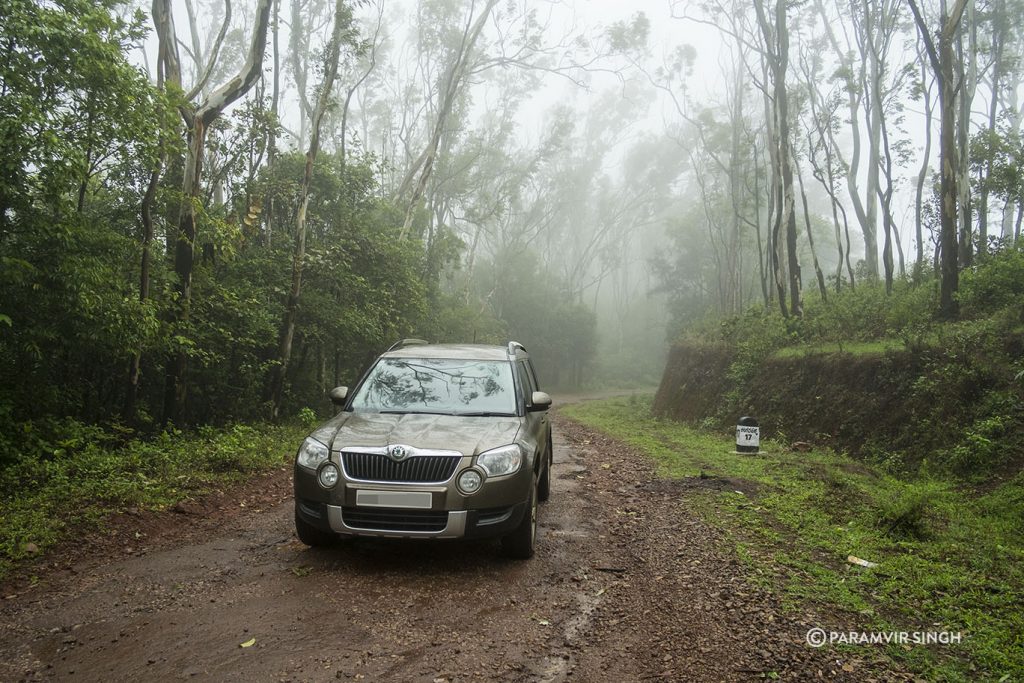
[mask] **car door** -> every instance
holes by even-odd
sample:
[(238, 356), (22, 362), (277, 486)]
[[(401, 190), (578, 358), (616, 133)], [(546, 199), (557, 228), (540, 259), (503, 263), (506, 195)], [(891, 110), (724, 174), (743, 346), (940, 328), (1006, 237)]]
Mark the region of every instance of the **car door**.
[(535, 374), (529, 359), (517, 362), (526, 407), (525, 418), (525, 429), (531, 443), (535, 444), (535, 457), (543, 457), (546, 452), (549, 429), (549, 418), (547, 410), (531, 411), (533, 391), (539, 391)]

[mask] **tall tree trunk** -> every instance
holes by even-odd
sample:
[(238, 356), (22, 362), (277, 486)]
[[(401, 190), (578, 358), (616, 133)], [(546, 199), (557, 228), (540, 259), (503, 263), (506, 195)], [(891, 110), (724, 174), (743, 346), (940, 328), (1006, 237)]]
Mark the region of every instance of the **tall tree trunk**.
[(821, 268), (817, 256), (813, 238), (812, 229), (807, 197), (801, 172), (799, 166), (797, 166), (797, 175), (800, 191), (807, 235), (809, 247), (811, 252), (813, 265), (820, 294), (823, 301), (827, 302), (828, 296), (825, 277)]
[[(975, 20), (974, 1), (969, 0), (965, 5), (963, 13), (967, 15), (964, 30), (957, 31), (958, 38), (955, 42), (957, 73), (958, 82), (955, 90), (959, 107), (959, 114), (956, 120), (957, 163), (955, 167), (959, 225), (958, 230), (958, 256), (960, 269), (973, 265), (974, 245), (970, 175), (970, 157), (969, 153), (971, 109), (977, 85), (977, 24)], [(965, 50), (962, 37), (966, 33), (967, 45)]]
[[(880, 183), (881, 145), (881, 129), (883, 118), (881, 87), (882, 72), (879, 54), (874, 40), (883, 40), (878, 34), (883, 30), (882, 6), (875, 0), (862, 0), (862, 11), (865, 24), (863, 30), (865, 34), (862, 38), (865, 44), (863, 52), (868, 66), (864, 74), (867, 81), (864, 85), (865, 97), (863, 101), (868, 132), (868, 155), (865, 193), (866, 211), (866, 223), (862, 226), (865, 243), (865, 258), (871, 278), (878, 275), (878, 195)], [(887, 272), (887, 288), (891, 286), (891, 272)]]
[[(754, 4), (766, 48), (766, 59), (769, 64), (773, 89), (773, 108), (778, 152), (776, 161), (781, 182), (779, 193), (781, 204), (776, 232), (777, 239), (780, 226), (785, 226), (789, 298), (789, 313), (797, 317), (802, 317), (801, 279), (799, 259), (797, 251), (797, 233), (793, 171), (793, 159), (789, 115), (789, 103), (786, 79), (789, 57), (789, 41), (785, 0), (776, 0), (773, 27), (768, 20), (762, 4), (763, 0), (756, 0)], [(785, 299), (785, 287), (780, 290), (780, 298)]]
[[(924, 219), (923, 214), (924, 190), (928, 175), (932, 143), (932, 119), (934, 106), (931, 94), (932, 83), (927, 84), (926, 63), (922, 60), (921, 66), (922, 74), (922, 93), (924, 100), (924, 110), (925, 120), (924, 125), (925, 143), (922, 158), (922, 164), (917, 179), (915, 201), (915, 236), (917, 253), (915, 261), (915, 277), (923, 276), (924, 264), (923, 226)], [(921, 54), (922, 59), (926, 55)]]
[[(821, 18), (825, 34), (836, 55), (840, 57), (842, 63), (847, 96), (847, 107), (850, 116), (851, 156), (848, 165), (848, 171), (845, 175), (848, 194), (865, 241), (864, 262), (868, 278), (878, 277), (878, 268), (877, 243), (872, 231), (864, 201), (859, 190), (858, 180), (860, 176), (862, 145), (859, 121), (863, 95), (861, 85), (854, 76), (858, 67), (850, 56), (853, 51), (843, 48), (837, 40), (833, 26), (834, 19), (827, 14), (823, 0), (815, 0), (815, 4)], [(874, 201), (874, 197), (868, 194), (868, 201)], [(865, 64), (860, 64), (860, 70), (866, 68)], [(869, 244), (874, 245), (874, 249), (869, 248)]]
[(956, 116), (957, 112), (956, 93), (956, 80), (959, 70), (955, 58), (953, 43), (967, 0), (957, 0), (951, 15), (941, 17), (938, 48), (934, 45), (927, 26), (915, 0), (908, 0), (921, 36), (926, 48), (940, 87), (940, 108), (941, 116), (940, 139), (940, 248), (941, 252), (940, 271), (940, 315), (947, 319), (957, 318), (959, 311), (956, 296), (959, 283), (957, 212), (957, 171)]
[[(150, 297), (150, 272), (151, 248), (154, 235), (152, 208), (158, 186), (162, 168), (165, 160), (162, 154), (156, 168), (151, 172), (149, 181), (141, 203), (140, 212), (143, 231), (140, 270), (140, 278), (139, 301), (145, 303)], [(130, 424), (136, 420), (137, 404), (141, 368), (142, 348), (134, 353), (129, 369), (123, 414), (124, 419)]]
[[(280, 14), (280, 0), (274, 0), (273, 8), (272, 29), (273, 75), (271, 105), (271, 111), (273, 115), (273, 121), (268, 131), (267, 148), (267, 167), (273, 170), (277, 157), (277, 140), (280, 98), (280, 53), (279, 36)], [(265, 233), (264, 242), (267, 247), (271, 247), (273, 243), (274, 224), (276, 195), (273, 182), (268, 187), (265, 203), (267, 209), (265, 213)]]
[(334, 26), (325, 58), (324, 77), (311, 122), (309, 147), (306, 154), (303, 179), (300, 187), (299, 204), (295, 225), (295, 245), (293, 254), (291, 284), (280, 341), (278, 355), (279, 363), (275, 369), (272, 384), (272, 419), (278, 419), (283, 398), (283, 391), (292, 350), (297, 315), (300, 299), (304, 262), (306, 250), (306, 224), (310, 190), (315, 162), (319, 152), (322, 122), (331, 99), (335, 79), (337, 74), (340, 51), (344, 33), (351, 21), (351, 13), (342, 0), (337, 0), (335, 5)]
[[(992, 70), (990, 82), (990, 96), (988, 118), (988, 130), (994, 134), (998, 120), (999, 91), (1002, 85), (1003, 65), (1006, 39), (1009, 26), (1009, 19), (1006, 12), (1006, 0), (992, 0)], [(988, 251), (989, 190), (987, 182), (981, 182), (979, 187), (978, 210), (978, 223), (979, 233), (978, 256), (985, 256)], [(993, 161), (991, 156), (986, 160), (983, 180), (987, 180), (992, 175)]]
[[(762, 73), (765, 85), (763, 92), (767, 144), (770, 172), (768, 217), (770, 226), (768, 254), (770, 258), (772, 279), (774, 286), (771, 291), (778, 296), (779, 309), (783, 317), (790, 316), (786, 301), (786, 288), (780, 236), (784, 217), (783, 184), (781, 174), (780, 147), (776, 104), (768, 90), (768, 84), (773, 77), (773, 65), (765, 58), (762, 62)], [(764, 16), (761, 0), (754, 2), (761, 20)], [(770, 28), (764, 23), (761, 30), (767, 37), (770, 33)], [(770, 45), (769, 38), (765, 37), (765, 43)]]

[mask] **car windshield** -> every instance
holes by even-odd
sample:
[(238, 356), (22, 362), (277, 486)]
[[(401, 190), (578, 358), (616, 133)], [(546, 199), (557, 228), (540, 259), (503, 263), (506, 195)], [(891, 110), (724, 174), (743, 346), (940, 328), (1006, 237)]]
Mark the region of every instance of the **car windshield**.
[(387, 358), (379, 361), (353, 398), (351, 408), (357, 411), (432, 413), (467, 415), (516, 415), (514, 384), (510, 362), (448, 359), (421, 359)]

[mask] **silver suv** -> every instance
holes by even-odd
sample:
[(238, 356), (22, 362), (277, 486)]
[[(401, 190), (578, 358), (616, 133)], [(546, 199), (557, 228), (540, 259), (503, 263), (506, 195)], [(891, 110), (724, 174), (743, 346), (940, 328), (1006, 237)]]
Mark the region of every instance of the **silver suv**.
[(538, 502), (549, 499), (552, 456), (551, 429), (547, 411), (552, 398), (540, 390), (526, 348), (514, 341), (507, 345), (429, 344), (421, 340), (401, 340), (377, 359), (353, 390), (340, 386), (330, 392), (331, 401), (342, 408), (338, 415), (313, 431), (300, 446), (294, 466), (295, 522), (298, 539), (311, 546), (327, 544), (340, 537), (363, 536), (407, 538), (501, 538), (505, 553), (525, 560), (534, 554)]

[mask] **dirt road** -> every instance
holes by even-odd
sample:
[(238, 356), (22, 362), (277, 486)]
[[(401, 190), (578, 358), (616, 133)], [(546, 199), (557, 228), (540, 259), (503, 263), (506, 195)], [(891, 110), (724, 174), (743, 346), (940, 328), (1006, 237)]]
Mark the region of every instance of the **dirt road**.
[(687, 511), (687, 497), (695, 483), (658, 481), (643, 458), (623, 446), (556, 416), (555, 463), (552, 499), (541, 508), (537, 557), (525, 563), (501, 559), (497, 543), (392, 542), (363, 540), (329, 549), (307, 549), (293, 538), (290, 472), (282, 470), (248, 486), (243, 508), (233, 497), (215, 498), (173, 513), (124, 515), (114, 526), (116, 535), (87, 544), (81, 555), (43, 575), (37, 586), (17, 588), (0, 603), (0, 680), (162, 681), (183, 680), (250, 681), (578, 681), (818, 679), (887, 680), (902, 678), (883, 665), (808, 647), (803, 639), (810, 626), (837, 627), (836, 616), (783, 612), (776, 597), (750, 587), (719, 534)]

